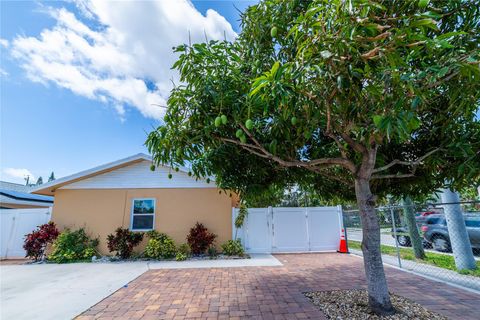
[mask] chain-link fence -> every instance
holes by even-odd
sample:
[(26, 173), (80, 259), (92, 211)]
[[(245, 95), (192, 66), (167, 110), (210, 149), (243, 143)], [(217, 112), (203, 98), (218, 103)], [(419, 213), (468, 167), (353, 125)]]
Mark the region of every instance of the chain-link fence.
[[(480, 202), (465, 202), (461, 203), (438, 203), (434, 204), (391, 206), (380, 207), (376, 210), (380, 225), (382, 258), (384, 263), (392, 265), (440, 280), (445, 281), (480, 291)], [(362, 230), (361, 216), (358, 210), (344, 211), (344, 225), (346, 230), (348, 246), (351, 253), (361, 254)]]

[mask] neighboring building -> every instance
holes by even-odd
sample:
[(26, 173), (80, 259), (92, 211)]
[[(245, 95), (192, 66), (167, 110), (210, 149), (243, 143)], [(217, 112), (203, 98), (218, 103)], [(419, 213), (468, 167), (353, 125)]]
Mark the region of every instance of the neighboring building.
[(39, 195), (30, 193), (32, 187), (14, 183), (4, 181), (0, 181), (0, 208), (3, 209), (35, 208), (47, 208), (53, 206), (53, 197), (49, 196)]
[[(88, 233), (100, 239), (99, 249), (101, 253), (107, 254), (106, 236), (119, 227), (129, 228), (134, 231), (146, 231), (154, 229), (167, 234), (178, 244), (186, 242), (186, 237), (190, 229), (197, 221), (203, 223), (209, 230), (218, 235), (217, 243), (222, 243), (232, 237), (232, 208), (237, 205), (237, 196), (226, 193), (216, 187), (215, 183), (191, 177), (186, 169), (181, 169), (177, 172), (173, 169), (165, 166), (157, 167), (155, 171), (150, 171), (151, 157), (144, 154), (139, 154), (100, 166), (35, 187), (32, 192), (38, 194), (55, 197), (52, 215), (52, 219), (61, 229), (85, 227)], [(167, 178), (172, 173), (172, 179)]]
[(32, 186), (28, 186), (23, 184), (14, 183), (5, 181), (0, 181), (0, 189), (15, 191), (27, 193), (31, 192)]

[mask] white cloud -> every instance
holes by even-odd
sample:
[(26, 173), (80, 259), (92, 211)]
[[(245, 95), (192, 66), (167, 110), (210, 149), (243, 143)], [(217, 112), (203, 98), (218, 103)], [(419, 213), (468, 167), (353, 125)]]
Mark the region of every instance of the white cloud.
[(45, 29), (37, 36), (18, 36), (10, 42), (12, 56), (20, 61), (30, 80), (45, 84), (52, 83), (70, 90), (76, 94), (110, 104), (124, 120), (126, 105), (136, 107), (144, 116), (159, 119), (163, 116), (164, 109), (155, 105), (165, 105), (171, 86), (171, 79), (178, 79), (176, 72), (170, 69), (176, 58), (172, 51), (172, 47), (189, 42), (189, 32), (193, 43), (205, 41), (205, 35), (210, 39), (224, 39), (224, 32), (229, 40), (237, 36), (228, 21), (214, 10), (208, 10), (204, 17), (188, 0), (156, 1), (100, 1), (76, 0), (81, 17), (66, 9), (48, 9), (48, 13), (56, 19), (56, 26)]
[(28, 175), (30, 178), (30, 182), (33, 183), (35, 182), (35, 177), (28, 169), (22, 168), (6, 168), (2, 171), (9, 179), (14, 181), (13, 182), (23, 183), (26, 181), (24, 180)]
[(0, 46), (6, 48), (9, 46), (9, 41), (5, 39), (1, 38), (0, 39)]

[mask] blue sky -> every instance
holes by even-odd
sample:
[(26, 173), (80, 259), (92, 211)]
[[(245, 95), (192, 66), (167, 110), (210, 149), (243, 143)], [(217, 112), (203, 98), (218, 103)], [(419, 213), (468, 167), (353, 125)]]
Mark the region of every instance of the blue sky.
[(175, 58), (171, 52), (171, 46), (188, 41), (189, 31), (194, 41), (202, 41), (204, 34), (213, 39), (223, 37), (224, 32), (232, 40), (239, 31), (239, 14), (236, 8), (243, 10), (255, 2), (249, 1), (195, 1), (191, 4), (185, 1), (171, 1), (126, 3), (114, 2), (91, 2), (87, 0), (71, 2), (1, 1), (1, 65), (0, 162), (1, 168), (0, 179), (22, 183), (24, 175), (29, 174), (36, 179), (41, 175), (45, 180), (52, 170), (59, 177), (140, 152), (147, 152), (143, 145), (147, 132), (160, 123), (163, 109), (153, 106), (154, 102), (162, 105), (168, 96), (170, 78), (175, 80), (176, 74), (169, 69)]

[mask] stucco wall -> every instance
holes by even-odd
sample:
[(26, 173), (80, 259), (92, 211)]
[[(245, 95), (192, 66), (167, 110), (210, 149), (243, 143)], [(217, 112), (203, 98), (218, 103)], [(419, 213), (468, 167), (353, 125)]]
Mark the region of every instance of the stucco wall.
[[(84, 227), (94, 237), (98, 236), (100, 240), (99, 250), (103, 254), (108, 254), (106, 239), (107, 235), (114, 232), (117, 227), (129, 228), (132, 202), (133, 198), (156, 198), (155, 219), (155, 229), (172, 237), (177, 244), (185, 243), (190, 228), (198, 221), (204, 224), (209, 230), (218, 235), (217, 246), (232, 237), (231, 207), (236, 205), (236, 197), (230, 198), (229, 194), (219, 193), (217, 188), (212, 188), (176, 189), (104, 189), (76, 190), (60, 189), (56, 191), (52, 215), (52, 219), (60, 229)], [(142, 250), (145, 242), (137, 250)]]

